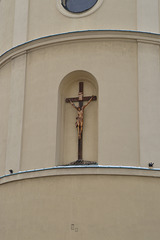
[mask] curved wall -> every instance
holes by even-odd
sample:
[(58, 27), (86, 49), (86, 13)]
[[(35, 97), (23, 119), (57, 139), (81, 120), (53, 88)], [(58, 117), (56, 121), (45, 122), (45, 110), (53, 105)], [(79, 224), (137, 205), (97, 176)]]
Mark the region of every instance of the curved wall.
[(160, 199), (159, 178), (128, 176), (82, 175), (78, 176), (57, 176), (46, 178), (31, 179), (4, 184), (0, 186), (1, 192), (0, 204), (4, 206), (1, 210), (1, 235), (5, 240), (10, 238), (18, 240), (23, 239), (38, 239), (40, 240), (45, 238), (58, 240), (59, 239), (106, 239), (106, 237), (113, 240), (120, 239), (135, 239), (142, 240), (157, 239), (160, 233), (159, 226), (159, 218), (160, 212), (159, 203)]
[(1, 146), (0, 151), (0, 175), (3, 175), (5, 172), (6, 155), (7, 147), (7, 142), (8, 124), (9, 114), (10, 96), (10, 92), (11, 74), (11, 63), (9, 63), (6, 65), (1, 69), (0, 70), (0, 100), (1, 104), (0, 111), (0, 129), (1, 135), (0, 142)]
[(15, 46), (27, 41), (45, 36), (66, 32), (70, 32), (84, 30), (95, 30), (104, 29), (142, 31), (159, 33), (160, 12), (159, 5), (159, 0), (155, 0), (152, 2), (149, 0), (109, 0), (105, 1), (99, 0), (97, 9), (86, 12), (85, 15), (81, 14), (70, 14), (61, 7), (60, 0), (46, 0), (45, 2), (37, 0), (32, 1), (28, 0), (0, 0), (0, 19), (1, 17), (0, 26), (0, 54)]
[[(17, 172), (21, 170), (49, 167), (74, 161), (74, 157), (77, 151), (74, 145), (74, 139), (70, 140), (70, 146), (67, 154), (67, 162), (63, 161), (63, 157), (57, 157), (61, 151), (58, 144), (59, 134), (57, 131), (57, 124), (60, 120), (58, 114), (58, 93), (60, 84), (62, 80), (66, 76), (74, 71), (81, 70), (91, 73), (97, 81), (99, 91), (98, 106), (98, 138), (97, 143), (98, 149), (96, 161), (100, 164), (108, 165), (139, 166), (148, 166), (149, 162), (154, 162), (156, 168), (160, 166), (159, 160), (160, 152), (158, 145), (160, 137), (159, 128), (159, 90), (160, 86), (159, 79), (159, 36), (151, 34), (125, 32), (119, 31), (89, 31), (84, 32), (74, 33), (53, 36), (30, 42), (13, 49), (5, 54), (1, 58), (1, 80), (6, 78), (5, 72), (8, 71), (7, 80), (10, 88), (8, 93), (5, 96), (5, 100), (1, 102), (2, 107), (1, 110), (5, 109), (5, 119), (9, 119), (5, 123), (4, 139), (2, 153), (2, 157), (3, 173), (5, 165), (6, 174), (10, 168)], [(91, 149), (86, 151), (85, 160), (91, 160)], [(90, 123), (95, 120), (88, 115)], [(73, 156), (69, 150), (73, 148)], [(74, 125), (71, 131), (76, 131)]]
[[(15, 240), (24, 239), (90, 239), (136, 239), (143, 240), (158, 239), (159, 233), (159, 211), (160, 141), (160, 74), (159, 70), (160, 56), (160, 35), (154, 33), (159, 33), (159, 1), (141, 0), (103, 0), (96, 10), (75, 17), (59, 8), (56, 0), (0, 0), (0, 55), (0, 119), (0, 232), (3, 239), (7, 240), (11, 238)], [(75, 121), (65, 107), (64, 98), (76, 93), (74, 84), (70, 90), (69, 85), (62, 86), (62, 81), (68, 80), (67, 76), (78, 79), (83, 78), (87, 84), (86, 94), (91, 94), (88, 85), (93, 82), (92, 91), (99, 97), (95, 107), (90, 104), (86, 115), (90, 131), (84, 142), (84, 159), (98, 161), (98, 166), (60, 167), (56, 165), (66, 164), (76, 160), (77, 149), (75, 145), (76, 129), (69, 124)], [(66, 138), (67, 148), (63, 149), (63, 139)], [(88, 113), (92, 110), (96, 111), (94, 116)], [(147, 166), (151, 162), (155, 163), (152, 168)], [(92, 145), (89, 139), (92, 134)], [(8, 170), (14, 170), (12, 175)], [(66, 117), (69, 125), (62, 124), (67, 122)]]
[(10, 0), (4, 1), (6, 0), (1, 0), (0, 3), (0, 55), (4, 53), (7, 50), (11, 48), (12, 48), (13, 44), (14, 26), (15, 8), (15, 0)]
[[(84, 159), (98, 161), (99, 164), (128, 165), (132, 165), (139, 166), (140, 162), (139, 155), (138, 95), (137, 64), (137, 42), (134, 40), (110, 40), (107, 35), (104, 39), (100, 36), (101, 32), (96, 33), (97, 40), (87, 39), (89, 36), (87, 31), (79, 35), (84, 36), (84, 40), (76, 41), (72, 39), (79, 36), (75, 34), (68, 35), (72, 42), (65, 40), (66, 35), (57, 36), (58, 42), (63, 41), (59, 44), (54, 44), (55, 37), (50, 38), (50, 45), (45, 43), (46, 38), (41, 40), (42, 47), (31, 49), (35, 43), (38, 46), (36, 41), (12, 50), (14, 51), (22, 50), (22, 55), (15, 58), (12, 67), (12, 79), (10, 87), (10, 116), (8, 126), (6, 161), (6, 171), (10, 169), (14, 169), (14, 171), (37, 168), (50, 167), (62, 163), (66, 164), (75, 160), (77, 149), (74, 145), (74, 139), (68, 137), (69, 142), (69, 146), (66, 150), (67, 159), (65, 163), (62, 158), (57, 161), (56, 155), (58, 132), (56, 131), (57, 127), (57, 122), (62, 121), (57, 117), (58, 109), (58, 90), (62, 80), (68, 74), (78, 70), (90, 72), (97, 81), (99, 90), (98, 107), (98, 141), (96, 130), (94, 134), (95, 140), (94, 146), (98, 145), (98, 150), (92, 157), (92, 147), (86, 149), (84, 141)], [(91, 127), (95, 119), (91, 114), (86, 114)], [(76, 131), (74, 124), (69, 134), (75, 135)], [(25, 47), (30, 47), (24, 54)], [(88, 109), (94, 107), (91, 103)], [(5, 61), (5, 54), (2, 59)], [(7, 67), (8, 63), (3, 66)]]

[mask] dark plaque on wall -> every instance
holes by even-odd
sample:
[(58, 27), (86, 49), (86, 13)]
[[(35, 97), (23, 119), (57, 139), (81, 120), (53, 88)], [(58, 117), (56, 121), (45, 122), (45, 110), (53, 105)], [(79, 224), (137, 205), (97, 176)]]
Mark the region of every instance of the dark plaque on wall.
[(67, 10), (74, 13), (81, 13), (88, 10), (94, 6), (97, 2), (99, 0), (61, 0), (62, 2), (63, 7)]

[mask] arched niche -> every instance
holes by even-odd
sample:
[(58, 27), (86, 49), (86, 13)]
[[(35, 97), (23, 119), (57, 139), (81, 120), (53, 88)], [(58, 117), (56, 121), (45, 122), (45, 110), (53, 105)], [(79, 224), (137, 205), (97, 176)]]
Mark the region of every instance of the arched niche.
[[(92, 102), (85, 108), (84, 113), (83, 141), (83, 160), (94, 161), (98, 162), (98, 85), (96, 80), (94, 76), (90, 73), (82, 70), (78, 70), (73, 72), (72, 72), (65, 76), (61, 83), (59, 87), (58, 112), (57, 140), (56, 153), (56, 165), (64, 165), (77, 160), (78, 158), (78, 134), (75, 125), (77, 115), (77, 111), (72, 106), (70, 103), (66, 103), (65, 100), (67, 98), (74, 97), (78, 97), (79, 86), (79, 82), (84, 82), (84, 96), (88, 96), (97, 95), (97, 101)], [(78, 107), (78, 102), (74, 104)]]

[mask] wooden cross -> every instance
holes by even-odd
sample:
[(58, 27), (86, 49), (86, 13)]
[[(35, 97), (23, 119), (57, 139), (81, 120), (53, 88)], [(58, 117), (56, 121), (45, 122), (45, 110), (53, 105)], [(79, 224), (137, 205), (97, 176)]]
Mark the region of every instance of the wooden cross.
[[(84, 97), (83, 94), (83, 90), (84, 84), (83, 82), (79, 82), (79, 88), (78, 97), (70, 98), (66, 98), (65, 101), (66, 103), (70, 103), (72, 104), (74, 108), (76, 108), (79, 113), (81, 112), (78, 109), (84, 110), (82, 109), (89, 104), (91, 100), (92, 101), (98, 100), (96, 96), (88, 96)], [(78, 136), (78, 160), (82, 160), (82, 153), (83, 137), (82, 139), (83, 135), (82, 133), (83, 129), (83, 125), (80, 134), (79, 132), (80, 136)], [(72, 103), (74, 102), (78, 102), (79, 104), (79, 106), (77, 107)], [(84, 101), (88, 101), (88, 104), (87, 103), (84, 107), (83, 103)], [(79, 127), (77, 123), (79, 121), (76, 121), (76, 127), (80, 128)], [(78, 118), (79, 117), (75, 118), (78, 119)], [(80, 130), (79, 128), (78, 130)]]

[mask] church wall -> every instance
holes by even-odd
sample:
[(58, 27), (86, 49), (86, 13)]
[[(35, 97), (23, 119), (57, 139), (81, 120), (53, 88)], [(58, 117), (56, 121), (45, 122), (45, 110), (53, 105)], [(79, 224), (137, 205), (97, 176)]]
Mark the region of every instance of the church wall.
[(137, 0), (137, 30), (146, 32), (150, 32), (159, 33), (159, 19), (160, 13), (159, 4), (159, 0), (149, 1), (151, 0)]
[[(158, 2), (158, 13), (160, 13), (160, 0)], [(159, 33), (160, 31), (160, 14), (158, 14), (159, 18), (158, 16), (159, 24)]]
[[(91, 143), (90, 136), (93, 132), (93, 127), (92, 117), (86, 121), (90, 132), (84, 139), (84, 159), (98, 161), (98, 164), (103, 165), (143, 166), (148, 167), (149, 162), (154, 162), (154, 167), (159, 167), (159, 141), (160, 137), (159, 130), (159, 46), (157, 45), (137, 42), (133, 40), (104, 40), (100, 40), (71, 42), (51, 45), (35, 49), (12, 59), (12, 64), (8, 62), (1, 66), (1, 75), (2, 83), (5, 79), (5, 88), (2, 84), (2, 92), (8, 91), (6, 95), (2, 95), (5, 99), (5, 103), (2, 102), (3, 128), (4, 138), (2, 150), (1, 173), (8, 173), (8, 169), (14, 169), (14, 172), (21, 170), (50, 167), (57, 165), (68, 163), (77, 159), (77, 152), (75, 120), (76, 113), (72, 116), (70, 113), (67, 118), (68, 122), (72, 124), (70, 134), (75, 137), (70, 142), (66, 141), (69, 147), (66, 147), (65, 154), (61, 145), (63, 138), (63, 130), (61, 135), (58, 131), (58, 123), (61, 121), (58, 114), (59, 108), (59, 90), (62, 80), (69, 74), (75, 71), (85, 71), (93, 75), (97, 83), (98, 92), (94, 93), (98, 96), (98, 101), (90, 105), (85, 114), (87, 118), (91, 116), (90, 111), (97, 108), (97, 116), (98, 126)], [(10, 117), (8, 121), (8, 113)], [(67, 134), (65, 139), (68, 139)], [(70, 111), (75, 110), (71, 108)]]
[(53, 166), (55, 163), (56, 135), (57, 115), (58, 88), (60, 80), (58, 78), (57, 73), (57, 68), (61, 67), (60, 58), (58, 63), (58, 60), (56, 57), (56, 52), (59, 50), (51, 47), (28, 53), (27, 60), (27, 69), (26, 80), (25, 93), (24, 116), (23, 132), (22, 145), (22, 155), (21, 170), (26, 169)]
[(1, 134), (0, 141), (0, 175), (2, 175), (5, 173), (6, 157), (7, 142), (8, 128), (9, 109), (10, 97), (10, 88), (11, 70), (11, 65), (10, 63), (1, 68), (0, 71), (0, 136)]
[[(62, 7), (59, 0), (0, 0), (0, 239), (27, 240), (56, 239), (77, 240), (104, 239), (155, 240), (159, 239), (160, 231), (159, 225), (160, 219), (160, 192), (159, 188), (160, 172), (160, 74), (159, 70), (160, 56), (160, 0), (101, 0), (91, 9), (81, 14), (71, 14)], [(97, 95), (97, 101), (91, 102), (85, 110), (84, 117), (83, 140), (83, 160), (97, 161), (97, 165), (63, 166), (77, 160), (77, 131), (75, 124), (77, 114), (70, 104), (65, 103), (65, 98), (77, 96), (79, 80), (84, 82), (84, 95)], [(155, 163), (152, 167), (148, 163)]]
[(31, 0), (15, 0), (15, 6), (14, 13), (15, 11), (14, 24), (13, 41), (13, 46), (16, 46), (22, 44), (27, 41), (28, 31), (28, 24), (29, 18), (28, 20), (29, 12), (28, 14), (29, 6), (29, 1)]
[(0, 3), (0, 55), (12, 47), (13, 39), (14, 20), (14, 14), (15, 0), (1, 0)]
[(143, 240), (158, 239), (160, 234), (159, 223), (160, 209), (159, 205), (160, 199), (159, 178), (151, 177), (92, 175), (87, 175), (77, 176), (59, 176), (18, 181), (7, 184), (0, 185), (1, 196), (0, 201), (1, 208), (0, 223), (1, 234), (4, 240), (13, 239), (18, 240), (22, 239), (24, 240), (33, 239), (37, 240), (46, 239), (65, 239), (69, 240), (74, 239), (91, 239), (95, 240), (108, 238), (114, 240), (120, 239)]
[(104, 51), (106, 54), (101, 53), (101, 59), (99, 59), (99, 62), (103, 62), (104, 65), (103, 70), (103, 74), (100, 78), (99, 93), (99, 120), (100, 118), (99, 127), (99, 164), (124, 165), (139, 165), (139, 146), (138, 111), (137, 65), (137, 44), (134, 42), (129, 42), (114, 41), (110, 42), (104, 43)]
[(152, 45), (145, 43), (138, 43), (138, 62), (139, 96), (139, 108), (140, 130), (140, 152), (141, 166), (147, 166), (147, 163), (151, 162), (155, 163), (155, 167), (160, 167), (160, 161), (158, 160), (160, 155), (160, 150), (159, 146), (160, 140), (160, 108), (159, 110), (160, 102), (160, 97), (159, 93), (160, 89), (160, 74), (159, 69), (160, 51), (158, 45)]
[[(92, 14), (84, 17), (74, 18), (70, 17), (70, 13), (68, 16), (62, 14), (58, 9), (56, 5), (56, 1), (50, 0), (46, 0), (45, 5), (43, 1), (35, 0), (30, 2), (29, 18), (29, 22), (28, 29), (29, 29), (28, 36), (28, 40), (38, 38), (42, 36), (49, 35), (66, 32), (78, 31), (82, 30), (101, 29), (121, 29), (130, 30), (128, 29), (136, 30), (136, 23), (137, 25), (136, 14), (137, 11), (136, 6), (136, 0), (120, 0), (122, 1), (115, 0), (103, 1), (103, 2), (99, 9)], [(67, 14), (67, 10), (63, 11)]]
[(6, 162), (6, 173), (7, 175), (9, 169), (14, 169), (14, 173), (15, 172), (19, 171), (20, 167), (21, 155), (21, 150), (22, 136), (23, 120), (25, 91), (26, 69), (26, 54), (23, 54), (15, 58), (12, 58), (11, 67), (12, 65), (11, 72), (10, 92), (9, 90), (10, 97), (9, 108), (8, 129), (7, 143)]
[(97, 30), (101, 29), (104, 30), (108, 29), (117, 30), (126, 30), (150, 32), (159, 33), (160, 17), (159, 0), (155, 0), (152, 2), (149, 0), (113, 0), (105, 1), (99, 0), (98, 6), (95, 11), (88, 11), (88, 13), (78, 15), (71, 14), (58, 5), (56, 0), (46, 0), (45, 2), (37, 0), (32, 1), (28, 0), (6, 0), (1, 0), (0, 3), (0, 52), (1, 54), (11, 48), (24, 42), (45, 36), (67, 32), (89, 30)]
[(58, 9), (56, 1), (50, 0), (46, 0), (46, 2), (36, 0), (32, 1), (26, 0), (11, 0), (0, 0), (0, 13), (1, 18), (0, 25), (1, 32), (0, 37), (0, 52), (1, 54), (11, 48), (24, 42), (44, 36), (52, 35), (59, 33), (77, 31), (83, 30), (100, 29), (119, 29), (130, 30), (128, 29), (136, 30), (137, 17), (136, 1), (130, 0), (123, 0), (120, 5), (118, 0), (110, 1), (103, 1), (95, 12), (83, 18), (76, 18), (68, 17), (62, 14)]
[[(118, 41), (102, 41), (84, 42), (62, 45), (52, 46), (34, 51), (28, 53), (27, 62), (27, 73), (25, 95), (24, 118), (21, 169), (28, 169), (53, 166), (61, 163), (62, 159), (56, 159), (56, 140), (57, 134), (56, 130), (57, 126), (58, 89), (63, 78), (68, 74), (77, 70), (82, 70), (91, 73), (95, 78), (98, 84), (99, 89), (98, 108), (98, 140), (96, 130), (93, 136), (99, 142), (95, 143), (98, 147), (98, 153), (94, 154), (94, 159), (92, 153), (93, 146), (87, 148), (88, 137), (84, 139), (84, 152), (86, 160), (96, 161), (100, 164), (129, 165), (139, 165), (139, 146), (138, 115), (137, 60), (137, 47), (136, 43), (131, 41), (122, 42)], [(70, 147), (66, 150), (67, 163), (74, 161), (77, 154), (77, 147), (75, 144), (76, 140), (75, 115), (69, 114), (68, 121), (73, 123), (68, 136), (69, 143)], [(94, 120), (91, 116), (88, 124), (92, 126)], [(90, 116), (88, 112), (89, 107), (86, 110), (86, 117)], [(94, 110), (94, 102), (90, 106)], [(99, 68), (95, 67), (100, 63)], [(74, 137), (70, 137), (71, 132)], [(73, 151), (69, 151), (71, 147)]]

